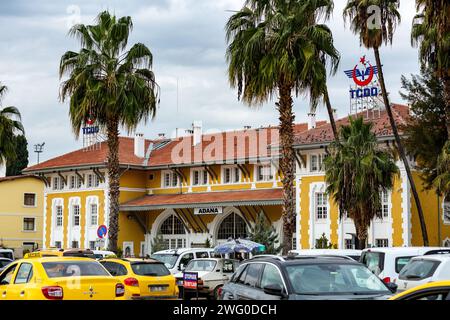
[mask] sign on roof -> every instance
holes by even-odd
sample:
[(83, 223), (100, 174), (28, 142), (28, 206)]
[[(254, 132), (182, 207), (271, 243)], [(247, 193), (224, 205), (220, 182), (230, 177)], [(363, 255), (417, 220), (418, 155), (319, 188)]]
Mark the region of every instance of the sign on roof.
[(218, 214), (222, 214), (223, 210), (223, 208), (221, 207), (204, 207), (202, 208), (194, 208), (194, 214), (197, 215)]

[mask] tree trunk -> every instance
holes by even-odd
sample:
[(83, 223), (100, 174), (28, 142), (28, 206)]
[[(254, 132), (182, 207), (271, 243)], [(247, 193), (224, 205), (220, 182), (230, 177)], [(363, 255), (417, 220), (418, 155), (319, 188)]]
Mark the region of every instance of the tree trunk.
[(362, 224), (362, 220), (359, 220), (359, 222), (355, 222), (356, 238), (356, 249), (358, 250), (362, 250), (366, 248), (366, 246), (368, 235), (367, 227), (363, 222)]
[(282, 210), (283, 224), (283, 253), (285, 256), (292, 247), (292, 235), (295, 229), (296, 216), (295, 211), (294, 170), (293, 131), (293, 126), (295, 117), (292, 108), (291, 86), (280, 80), (279, 89), (279, 101), (276, 105), (279, 111), (280, 129), (280, 138), (281, 148), (280, 167), (283, 177), (282, 176), (283, 194), (283, 206)]
[(397, 126), (394, 119), (389, 101), (385, 84), (384, 79), (380, 56), (378, 47), (374, 47), (374, 52), (377, 66), (378, 70), (379, 80), (381, 87), (384, 104), (389, 117), (390, 122), (400, 156), (404, 164), (407, 175), (411, 188), (411, 192), (412, 192), (417, 209), (422, 233), (423, 242), (424, 246), (429, 246), (429, 242), (428, 237), (425, 220), (422, 208), (416, 187), (413, 179), (408, 161), (398, 132)]
[(117, 244), (118, 240), (119, 226), (118, 220), (119, 216), (120, 175), (119, 174), (119, 142), (118, 119), (111, 119), (107, 125), (107, 133), (108, 139), (107, 143), (109, 149), (107, 162), (109, 182), (109, 220), (108, 243), (108, 250), (116, 252), (118, 248)]
[(333, 113), (333, 109), (330, 102), (327, 88), (324, 94), (324, 99), (328, 113), (330, 121), (330, 122), (333, 132), (334, 139), (337, 140), (338, 138), (338, 133), (334, 117)]

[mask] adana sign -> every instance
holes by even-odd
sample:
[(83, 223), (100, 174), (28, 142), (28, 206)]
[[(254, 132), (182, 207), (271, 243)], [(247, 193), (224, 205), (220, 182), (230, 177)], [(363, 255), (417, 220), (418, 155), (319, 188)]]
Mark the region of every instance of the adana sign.
[(223, 208), (221, 207), (205, 207), (201, 208), (195, 208), (194, 210), (194, 214), (197, 215), (214, 214), (222, 214), (223, 210)]
[(378, 70), (376, 66), (372, 66), (370, 62), (364, 56), (360, 58), (359, 64), (355, 65), (353, 69), (344, 71), (347, 76), (353, 81), (356, 87), (349, 90), (351, 99), (364, 98), (371, 97), (375, 97), (379, 95), (379, 91), (378, 86), (373, 85), (374, 75), (378, 75)]

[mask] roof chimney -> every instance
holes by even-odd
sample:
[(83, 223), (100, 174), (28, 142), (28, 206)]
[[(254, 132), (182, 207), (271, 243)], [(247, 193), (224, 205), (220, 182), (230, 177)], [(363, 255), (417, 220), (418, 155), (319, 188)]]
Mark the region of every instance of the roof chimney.
[(165, 133), (159, 133), (158, 136), (159, 139), (165, 139)]
[(134, 143), (134, 152), (135, 156), (142, 158), (144, 158), (145, 154), (145, 139), (143, 134), (141, 133), (137, 133), (135, 134)]
[(315, 115), (316, 117), (315, 113), (308, 113), (308, 130), (312, 129), (316, 127), (316, 120)]
[(247, 125), (245, 127), (244, 125), (244, 130), (248, 130), (251, 129), (251, 126)]
[(202, 122), (200, 121), (194, 121), (192, 125), (193, 133), (193, 146), (197, 145), (197, 144), (201, 143), (202, 135)]

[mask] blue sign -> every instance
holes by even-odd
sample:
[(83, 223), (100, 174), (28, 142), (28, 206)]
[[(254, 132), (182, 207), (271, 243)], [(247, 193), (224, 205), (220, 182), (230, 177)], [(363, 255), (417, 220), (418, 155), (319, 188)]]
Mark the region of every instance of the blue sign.
[(98, 126), (94, 126), (92, 127), (83, 127), (82, 130), (83, 134), (86, 135), (95, 134), (99, 132), (99, 128)]
[(106, 235), (108, 230), (106, 226), (104, 225), (100, 225), (97, 230), (97, 236), (101, 239), (103, 239)]
[(350, 94), (350, 95), (352, 99), (357, 98), (375, 97), (379, 95), (378, 88), (376, 87), (369, 87), (371, 88), (367, 88), (361, 89), (363, 88), (353, 89), (349, 90)]
[(187, 289), (197, 289), (198, 283), (198, 273), (194, 272), (184, 272), (183, 275), (183, 287)]

